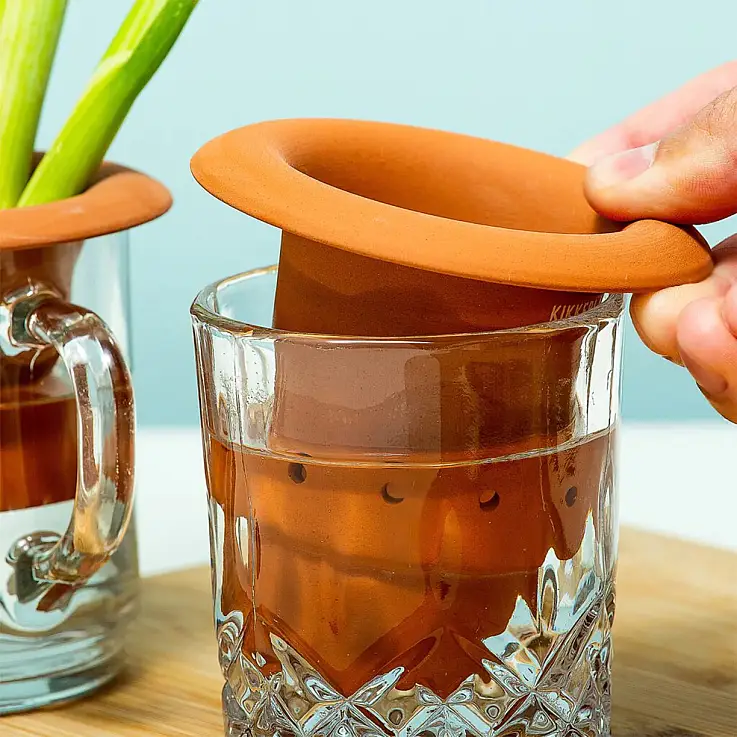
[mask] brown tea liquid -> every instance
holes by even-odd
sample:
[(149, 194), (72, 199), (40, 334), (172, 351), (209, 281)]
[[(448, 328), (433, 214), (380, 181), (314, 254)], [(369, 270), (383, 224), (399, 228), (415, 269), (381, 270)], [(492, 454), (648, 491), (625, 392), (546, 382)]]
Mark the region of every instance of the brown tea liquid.
[(483, 640), (505, 631), (520, 595), (535, 613), (539, 570), (551, 548), (560, 560), (571, 559), (580, 548), (589, 514), (595, 519), (613, 433), (607, 432), (573, 445), (529, 453), (512, 459), (439, 465), (342, 465), (264, 456), (210, 437), (207, 449), (208, 492), (224, 513), (223, 581), (219, 611), (242, 611), (247, 622), (243, 654), (265, 660), (262, 672), (270, 674), (281, 670), (270, 645), (270, 634), (282, 638), (342, 693), (350, 694), (376, 676), (400, 665), (406, 669), (398, 688), (425, 685), (444, 698), (471, 674), (485, 675), (481, 660), (488, 657)]
[[(69, 384), (52, 373), (58, 362), (58, 356), (53, 348), (47, 347), (40, 351), (27, 350), (11, 355), (0, 354), (0, 512), (27, 508), (69, 500), (75, 496), (77, 474), (77, 420), (75, 400)], [(65, 299), (69, 297), (74, 266), (82, 247), (81, 241), (42, 247), (0, 251), (0, 285), (5, 295), (34, 283), (53, 290)]]
[(0, 387), (0, 512), (34, 507), (72, 499), (75, 494), (77, 478), (77, 417), (75, 400), (68, 385), (49, 375), (42, 382), (21, 386), (6, 383)]

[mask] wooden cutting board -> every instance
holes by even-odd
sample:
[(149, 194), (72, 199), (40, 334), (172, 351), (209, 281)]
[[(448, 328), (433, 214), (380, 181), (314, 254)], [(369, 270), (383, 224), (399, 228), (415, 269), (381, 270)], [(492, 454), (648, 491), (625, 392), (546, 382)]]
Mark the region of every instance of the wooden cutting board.
[[(627, 529), (622, 533), (615, 634), (614, 737), (737, 737), (737, 555)], [(64, 708), (0, 719), (0, 737), (222, 737), (220, 706), (221, 677), (218, 669), (212, 623), (209, 572), (203, 568), (147, 579), (143, 583), (142, 613), (132, 633), (127, 674), (97, 696)]]

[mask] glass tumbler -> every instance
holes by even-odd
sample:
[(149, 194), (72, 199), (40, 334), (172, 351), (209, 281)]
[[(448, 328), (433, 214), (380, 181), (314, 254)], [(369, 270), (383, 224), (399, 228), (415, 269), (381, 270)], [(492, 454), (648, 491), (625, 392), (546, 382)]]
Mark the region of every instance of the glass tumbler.
[(132, 497), (134, 409), (130, 376), (128, 230), (98, 237), (49, 245), (0, 250), (0, 714), (26, 710), (79, 697), (111, 679), (121, 669), (123, 636), (137, 602), (138, 572), (135, 532), (129, 524)]
[(489, 737), (604, 737), (610, 734), (611, 627), (614, 614), (617, 535), (615, 440), (619, 408), (622, 295), (609, 295), (581, 314), (555, 322), (485, 333), (392, 338), (332, 337), (271, 329), (277, 271), (272, 267), (228, 278), (201, 291), (192, 308), (209, 504), (214, 605), (220, 664), (225, 682), (222, 699), (227, 736)]

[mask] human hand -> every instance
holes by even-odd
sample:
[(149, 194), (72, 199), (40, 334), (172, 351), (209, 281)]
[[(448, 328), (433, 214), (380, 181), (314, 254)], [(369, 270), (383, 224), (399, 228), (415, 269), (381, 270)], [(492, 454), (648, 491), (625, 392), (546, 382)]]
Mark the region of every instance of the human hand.
[[(737, 62), (732, 62), (704, 75), (578, 148), (569, 157), (589, 166), (585, 191), (592, 206), (603, 215), (618, 221), (652, 218), (682, 224), (701, 224), (716, 221), (737, 213)], [(700, 283), (668, 288), (653, 294), (634, 296), (630, 309), (635, 328), (645, 344), (655, 352), (687, 368), (712, 406), (728, 419), (737, 423), (737, 234), (720, 243), (713, 251), (715, 266), (713, 273)]]

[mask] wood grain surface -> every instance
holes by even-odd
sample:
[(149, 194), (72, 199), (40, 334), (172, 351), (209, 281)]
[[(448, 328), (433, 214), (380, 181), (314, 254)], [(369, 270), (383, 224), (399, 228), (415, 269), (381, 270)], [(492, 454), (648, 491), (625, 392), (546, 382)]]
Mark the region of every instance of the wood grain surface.
[[(645, 533), (625, 530), (621, 537), (614, 653), (614, 737), (737, 737), (737, 555)], [(209, 572), (203, 568), (143, 580), (142, 612), (130, 639), (128, 670), (119, 680), (97, 695), (70, 706), (0, 719), (0, 737), (221, 737), (220, 692), (222, 682), (217, 663), (211, 615)]]

